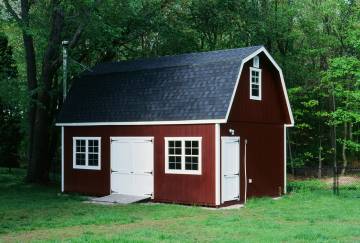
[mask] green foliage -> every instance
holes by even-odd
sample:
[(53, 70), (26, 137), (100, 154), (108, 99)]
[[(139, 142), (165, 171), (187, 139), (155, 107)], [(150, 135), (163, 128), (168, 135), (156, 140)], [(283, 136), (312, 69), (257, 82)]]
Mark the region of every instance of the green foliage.
[(307, 179), (309, 180), (296, 181), (292, 181), (288, 182), (287, 186), (289, 186), (287, 188), (289, 192), (300, 192), (326, 190), (327, 190), (331, 189), (331, 185), (328, 185), (324, 182), (319, 180), (311, 179)]
[(8, 43), (7, 37), (0, 33), (0, 85), (1, 89), (0, 98), (0, 141), (2, 141), (0, 144), (0, 166), (5, 166), (10, 168), (19, 166), (19, 149), (22, 138), (20, 123), (21, 121), (21, 112), (19, 108), (16, 104), (14, 98), (16, 98), (7, 93), (12, 85), (16, 82), (17, 72), (14, 60), (12, 56), (12, 50)]
[[(297, 1), (203, 0), (150, 0), (98, 1), (94, 0), (80, 1), (61, 0), (59, 7), (63, 11), (64, 21), (61, 31), (61, 38), (71, 40), (79, 27), (84, 26), (78, 42), (69, 52), (71, 59), (69, 65), (71, 79), (75, 77), (85, 69), (77, 63), (90, 67), (96, 63), (173, 54), (257, 45), (265, 45), (283, 70), (295, 119), (295, 127), (289, 130), (289, 140), (294, 166), (315, 166), (321, 161), (329, 165), (333, 151), (330, 134), (333, 125), (337, 125), (338, 147), (345, 145), (352, 161), (358, 160), (359, 123), (360, 83), (360, 5), (359, 1), (332, 0), (322, 1), (305, 0)], [(16, 25), (10, 14), (2, 9), (0, 16), (1, 29), (5, 30), (14, 49), (14, 55), (20, 76), (12, 82), (2, 82), (0, 94), (3, 100), (15, 104), (24, 115), (30, 94), (24, 81), (26, 76), (26, 67), (24, 59), (24, 48), (21, 41), (21, 26)], [(44, 53), (48, 45), (53, 1), (31, 1), (30, 24), (26, 30), (34, 39), (36, 52), (37, 72), (41, 72)], [(61, 85), (58, 68), (50, 92), (54, 104), (60, 103)], [(17, 10), (19, 1), (10, 1)], [(57, 111), (53, 111), (51, 119), (53, 120)], [(335, 111), (332, 104), (333, 96), (335, 100)], [(41, 85), (33, 93), (43, 89)], [(60, 45), (56, 52), (60, 53)]]

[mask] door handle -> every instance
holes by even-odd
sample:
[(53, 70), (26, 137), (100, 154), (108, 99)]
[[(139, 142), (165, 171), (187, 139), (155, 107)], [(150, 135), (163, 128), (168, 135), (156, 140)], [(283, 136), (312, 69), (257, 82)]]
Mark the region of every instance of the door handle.
[(143, 172), (146, 174), (151, 174), (152, 176), (153, 172), (151, 171), (149, 172)]

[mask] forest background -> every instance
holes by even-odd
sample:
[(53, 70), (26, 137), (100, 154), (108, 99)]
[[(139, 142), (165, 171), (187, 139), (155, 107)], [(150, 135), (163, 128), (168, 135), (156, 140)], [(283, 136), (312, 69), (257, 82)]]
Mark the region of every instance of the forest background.
[(360, 1), (355, 0), (143, 0), (78, 0), (0, 0), (0, 166), (11, 168), (21, 166), (27, 169), (26, 181), (30, 182), (47, 183), (50, 179), (50, 171), (60, 171), (60, 129), (54, 126), (57, 114), (62, 104), (62, 40), (69, 40), (69, 81), (96, 63), (222, 49), (244, 47), (254, 45), (264, 45), (273, 56), (283, 70), (295, 119), (295, 127), (288, 129), (288, 171), (293, 173), (295, 169), (303, 166), (319, 168), (319, 178), (323, 167), (338, 164), (344, 172), (348, 166), (360, 166)]

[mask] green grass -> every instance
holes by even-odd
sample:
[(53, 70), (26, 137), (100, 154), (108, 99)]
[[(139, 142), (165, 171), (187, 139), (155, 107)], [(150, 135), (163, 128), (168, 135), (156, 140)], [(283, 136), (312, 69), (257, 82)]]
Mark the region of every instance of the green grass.
[(86, 203), (84, 197), (73, 195), (60, 195), (56, 186), (47, 187), (22, 184), (23, 170), (17, 170), (12, 174), (0, 169), (0, 242), (17, 241), (57, 241), (64, 240), (74, 242), (115, 242), (119, 241), (126, 242), (181, 242), (205, 241), (218, 242), (277, 242), (281, 241), (310, 242), (360, 242), (360, 198), (355, 197), (360, 193), (353, 190), (346, 196), (334, 197), (321, 182), (313, 181), (291, 182), (290, 187), (292, 193), (278, 200), (263, 198), (250, 200), (244, 208), (231, 210), (210, 210), (198, 207), (163, 204), (136, 204), (124, 206), (120, 205), (98, 205)]

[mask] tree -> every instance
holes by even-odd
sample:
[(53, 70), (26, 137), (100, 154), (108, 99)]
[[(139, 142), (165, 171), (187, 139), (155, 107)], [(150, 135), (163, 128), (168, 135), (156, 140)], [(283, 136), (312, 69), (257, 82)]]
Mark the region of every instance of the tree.
[[(12, 103), (9, 97), (9, 94), (1, 92), (0, 95), (0, 140), (3, 141), (0, 145), (0, 166), (5, 166), (9, 168), (19, 167), (19, 157), (18, 153), (20, 144), (22, 139), (22, 135), (20, 127), (21, 115), (17, 105)], [(12, 48), (8, 44), (8, 38), (0, 32), (0, 83), (1, 91), (9, 91), (9, 86), (13, 84), (17, 76), (17, 71), (15, 62), (12, 56)]]
[[(61, 62), (60, 53), (60, 47), (62, 39), (68, 37), (70, 40), (69, 48), (74, 48), (78, 42), (86, 24), (84, 18), (89, 16), (85, 13), (97, 5), (98, 1), (87, 3), (79, 2), (75, 7), (70, 3), (64, 4), (60, 0), (42, 1), (37, 1), (21, 0), (19, 5), (20, 7), (19, 15), (16, 10), (16, 6), (12, 6), (8, 0), (3, 0), (4, 4), (8, 12), (16, 22), (22, 31), (23, 43), (24, 47), (28, 90), (29, 95), (28, 116), (28, 132), (29, 138), (28, 161), (27, 181), (32, 182), (47, 182), (49, 178), (49, 172), (51, 157), (50, 153), (51, 135), (50, 133), (54, 115), (54, 108), (58, 98), (59, 97), (51, 95), (54, 87), (54, 81)], [(66, 21), (65, 17), (68, 17), (72, 15), (80, 17), (75, 17), (75, 24), (71, 21)], [(70, 33), (64, 33), (65, 26), (72, 33), (70, 38)], [(39, 35), (34, 35), (38, 32)]]

